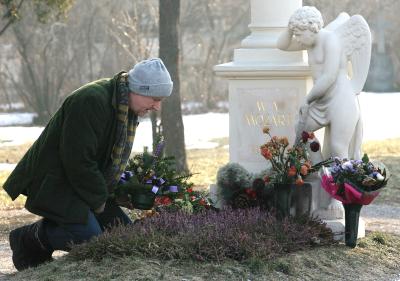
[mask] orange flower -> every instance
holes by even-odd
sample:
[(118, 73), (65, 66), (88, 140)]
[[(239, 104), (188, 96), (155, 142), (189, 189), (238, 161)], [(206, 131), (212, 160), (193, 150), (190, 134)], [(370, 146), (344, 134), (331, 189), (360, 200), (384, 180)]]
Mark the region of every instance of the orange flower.
[(300, 170), (300, 174), (304, 176), (306, 176), (308, 173), (308, 167), (306, 165), (302, 165)]
[(263, 133), (266, 134), (268, 134), (270, 130), (270, 128), (266, 126), (263, 128)]
[(298, 177), (295, 182), (296, 185), (299, 186), (303, 185), (304, 183), (303, 179), (300, 177)]
[(266, 147), (261, 147), (261, 153), (267, 160), (272, 159), (272, 154), (270, 150)]
[(280, 139), (280, 143), (284, 146), (285, 146), (285, 147), (289, 145), (289, 143), (287, 137), (283, 137)]
[(291, 166), (288, 171), (288, 176), (291, 177), (296, 175), (297, 173), (296, 167), (295, 166)]
[(309, 169), (311, 168), (311, 162), (309, 161), (307, 161), (303, 164)]

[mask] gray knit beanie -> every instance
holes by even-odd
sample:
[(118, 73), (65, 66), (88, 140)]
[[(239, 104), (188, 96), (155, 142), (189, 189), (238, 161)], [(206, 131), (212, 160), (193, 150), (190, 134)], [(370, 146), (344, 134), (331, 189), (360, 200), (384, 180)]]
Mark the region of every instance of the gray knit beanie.
[(172, 92), (173, 84), (169, 73), (161, 59), (157, 58), (151, 58), (153, 59), (144, 60), (138, 63), (129, 71), (128, 75), (128, 79), (129, 87), (130, 91), (144, 96), (157, 97), (166, 97), (170, 96)]

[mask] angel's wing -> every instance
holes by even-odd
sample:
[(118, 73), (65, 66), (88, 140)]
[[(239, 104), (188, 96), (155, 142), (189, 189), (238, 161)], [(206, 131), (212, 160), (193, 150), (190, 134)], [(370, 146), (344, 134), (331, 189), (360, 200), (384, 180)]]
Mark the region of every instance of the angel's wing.
[(358, 15), (354, 15), (333, 30), (338, 36), (343, 47), (343, 50), (347, 60), (351, 62), (352, 72), (351, 82), (353, 89), (356, 94), (360, 93), (365, 83), (369, 69), (371, 54), (371, 33), (368, 24), (362, 16)]
[(339, 26), (346, 22), (350, 17), (347, 13), (343, 12), (336, 16), (338, 17), (323, 28), (330, 31), (332, 31), (336, 30)]

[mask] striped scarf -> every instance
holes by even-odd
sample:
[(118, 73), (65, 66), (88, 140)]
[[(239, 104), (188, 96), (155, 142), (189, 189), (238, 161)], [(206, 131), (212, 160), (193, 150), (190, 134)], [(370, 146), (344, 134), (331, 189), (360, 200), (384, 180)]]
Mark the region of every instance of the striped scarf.
[(112, 191), (120, 179), (121, 175), (125, 170), (131, 151), (135, 135), (137, 124), (137, 116), (131, 111), (129, 111), (128, 101), (129, 101), (128, 73), (123, 73), (117, 77), (117, 120), (116, 137), (111, 156), (111, 163), (105, 173), (106, 182), (109, 190)]

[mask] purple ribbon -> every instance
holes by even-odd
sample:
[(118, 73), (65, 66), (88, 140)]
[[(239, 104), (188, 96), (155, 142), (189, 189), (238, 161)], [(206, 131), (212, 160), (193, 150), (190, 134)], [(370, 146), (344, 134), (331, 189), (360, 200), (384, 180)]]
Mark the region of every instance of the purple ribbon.
[(153, 186), (151, 191), (155, 194), (157, 194), (157, 193), (159, 189), (159, 187), (158, 187), (154, 185), (155, 186)]
[[(154, 185), (152, 187), (151, 193), (152, 192), (155, 194), (157, 194), (163, 184), (167, 182), (162, 178), (157, 178), (156, 176), (152, 176), (150, 180), (149, 178), (145, 183), (146, 184), (150, 184)], [(124, 184), (129, 181), (129, 180), (133, 175), (134, 174), (130, 171), (127, 171), (123, 172), (120, 179), (119, 184)], [(179, 192), (178, 188), (179, 187), (174, 185), (172, 186), (168, 186), (168, 191), (174, 193), (175, 193)], [(157, 184), (154, 184), (154, 180), (156, 180)]]
[(129, 171), (124, 171), (121, 176), (120, 179), (119, 184), (124, 184), (133, 176), (133, 172)]

